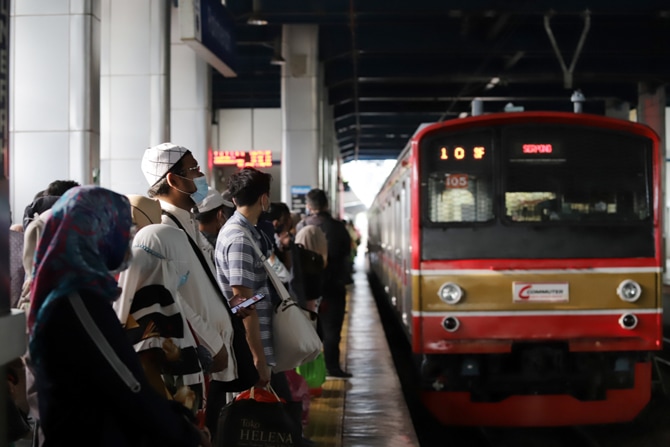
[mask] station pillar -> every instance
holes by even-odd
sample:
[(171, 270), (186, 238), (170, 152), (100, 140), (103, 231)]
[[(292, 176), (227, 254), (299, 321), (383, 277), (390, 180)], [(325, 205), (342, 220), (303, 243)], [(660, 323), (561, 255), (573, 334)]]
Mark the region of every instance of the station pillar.
[(33, 201), (35, 194), (46, 188), (51, 181), (69, 179), (85, 184), (94, 182), (97, 172), (99, 156), (99, 100), (100, 80), (99, 49), (101, 24), (99, 1), (55, 2), (51, 0), (35, 0), (28, 2), (14, 0), (10, 25), (12, 29), (10, 72), (11, 93), (9, 113), (11, 117), (9, 142), (10, 176), (10, 201), (13, 223), (20, 223), (24, 208)]
[(282, 54), (287, 63), (282, 67), (281, 82), (282, 137), (281, 174), (281, 199), (291, 207), (291, 190), (300, 187), (323, 187), (318, 184), (320, 152), (320, 110), (318, 80), (318, 27), (314, 25), (283, 25)]
[(207, 171), (208, 167), (208, 149), (211, 144), (211, 68), (209, 64), (195, 53), (187, 44), (182, 41), (180, 31), (180, 16), (178, 7), (172, 7), (170, 63), (169, 71), (170, 75), (170, 140), (174, 143), (189, 148), (203, 171), (211, 181), (211, 173)]
[(169, 121), (170, 106), (169, 87), (171, 2), (160, 0), (101, 0), (102, 37), (101, 44), (101, 121), (100, 185), (120, 193), (146, 194), (148, 186), (140, 168), (141, 159), (146, 148), (170, 140)]
[(10, 296), (10, 284), (12, 277), (10, 256), (11, 246), (9, 232), (10, 223), (9, 188), (9, 139), (10, 59), (10, 0), (0, 0), (0, 341), (0, 376), (4, 382), (0, 387), (0, 404), (3, 408), (0, 412), (0, 447), (9, 446), (9, 421), (10, 417), (8, 413), (10, 395), (6, 380), (9, 365), (24, 354), (26, 349), (26, 328), (25, 313), (16, 309), (11, 309)]

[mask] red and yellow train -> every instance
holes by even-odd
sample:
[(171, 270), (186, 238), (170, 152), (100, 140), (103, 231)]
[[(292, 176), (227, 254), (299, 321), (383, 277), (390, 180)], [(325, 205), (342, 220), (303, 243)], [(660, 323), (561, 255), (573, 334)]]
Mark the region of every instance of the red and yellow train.
[(619, 422), (633, 419), (650, 401), (653, 352), (662, 348), (662, 266), (664, 261), (661, 219), (661, 164), (658, 136), (646, 125), (593, 115), (552, 112), (523, 112), (485, 115), (428, 125), (418, 130), (402, 154), (369, 211), (368, 269), (382, 284), (409, 337), (419, 370), (421, 399), (428, 409), (443, 424), (490, 426), (547, 426)]

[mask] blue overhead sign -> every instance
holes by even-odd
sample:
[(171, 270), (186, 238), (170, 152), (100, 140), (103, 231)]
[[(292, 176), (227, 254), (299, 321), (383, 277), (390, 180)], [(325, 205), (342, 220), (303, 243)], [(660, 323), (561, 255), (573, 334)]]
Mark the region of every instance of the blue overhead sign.
[(291, 210), (302, 214), (306, 214), (306, 196), (312, 188), (310, 185), (305, 186), (301, 185), (296, 187), (295, 185), (290, 187), (291, 199)]
[(187, 0), (179, 2), (181, 38), (191, 48), (225, 77), (236, 77), (237, 54), (233, 20), (225, 6), (216, 0)]

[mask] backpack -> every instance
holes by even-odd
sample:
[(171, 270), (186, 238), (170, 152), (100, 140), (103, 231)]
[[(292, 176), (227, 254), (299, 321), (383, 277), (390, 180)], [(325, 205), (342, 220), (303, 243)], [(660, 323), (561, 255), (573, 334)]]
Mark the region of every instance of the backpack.
[(320, 254), (308, 249), (303, 244), (295, 244), (298, 251), (301, 268), (304, 275), (319, 275), (323, 273), (325, 267), (323, 258)]

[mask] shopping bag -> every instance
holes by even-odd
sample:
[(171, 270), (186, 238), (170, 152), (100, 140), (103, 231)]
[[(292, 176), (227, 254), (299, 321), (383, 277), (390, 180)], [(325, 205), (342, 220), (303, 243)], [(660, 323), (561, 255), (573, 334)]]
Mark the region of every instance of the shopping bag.
[(222, 408), (218, 421), (216, 439), (213, 445), (217, 447), (269, 447), (302, 446), (302, 428), (297, 420), (292, 417), (285, 401), (277, 396), (271, 388), (267, 389), (253, 387), (249, 390), (239, 394), (235, 399)]
[(276, 365), (272, 367), (274, 372), (291, 370), (316, 358), (322, 350), (322, 342), (316, 331), (316, 320), (312, 319), (311, 312), (302, 308), (291, 298), (285, 298), (275, 309), (272, 322), (273, 338), (273, 345)]
[(326, 371), (325, 361), (322, 351), (315, 359), (296, 368), (296, 372), (304, 378), (310, 389), (318, 388), (322, 386), (326, 379), (327, 372)]
[(300, 415), (301, 423), (303, 428), (307, 427), (309, 420), (310, 394), (309, 387), (305, 379), (294, 370), (290, 370), (285, 372), (286, 377), (288, 382), (292, 400), (296, 403), (300, 403)]

